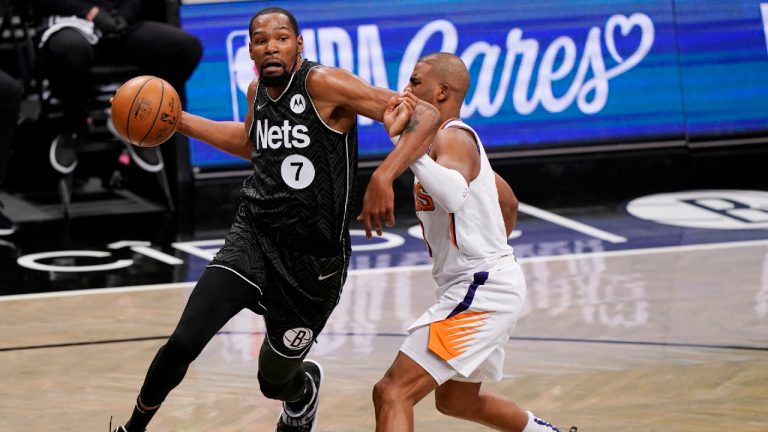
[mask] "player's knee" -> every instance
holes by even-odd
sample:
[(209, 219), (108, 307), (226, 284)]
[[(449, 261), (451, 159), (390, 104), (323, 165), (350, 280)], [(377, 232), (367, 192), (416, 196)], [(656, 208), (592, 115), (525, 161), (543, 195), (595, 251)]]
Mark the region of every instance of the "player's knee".
[(266, 379), (260, 371), (257, 375), (257, 378), (260, 386), (260, 390), (264, 396), (270, 399), (281, 400), (283, 399), (283, 393), (286, 389), (287, 382), (276, 382)]
[(373, 397), (374, 405), (378, 407), (402, 401), (406, 399), (406, 394), (395, 381), (388, 377), (384, 377), (374, 385), (373, 392)]

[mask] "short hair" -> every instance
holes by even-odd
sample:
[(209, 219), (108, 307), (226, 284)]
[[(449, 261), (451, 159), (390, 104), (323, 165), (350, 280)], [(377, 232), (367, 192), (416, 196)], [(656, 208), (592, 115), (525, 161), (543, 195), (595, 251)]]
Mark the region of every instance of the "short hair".
[(273, 14), (275, 13), (284, 15), (288, 18), (292, 28), (294, 31), (296, 36), (299, 36), (299, 32), (297, 20), (291, 12), (283, 8), (277, 7), (268, 7), (263, 9), (262, 9), (252, 16), (249, 25), (249, 33), (253, 32), (252, 31), (252, 25), (254, 20), (262, 15)]
[(460, 100), (463, 100), (469, 87), (470, 79), (467, 68), (463, 61), (459, 57), (454, 54), (445, 52), (435, 52), (423, 56), (419, 58), (418, 63), (426, 63), (433, 67), (428, 72), (435, 77), (439, 84), (447, 85), (451, 89), (456, 92)]

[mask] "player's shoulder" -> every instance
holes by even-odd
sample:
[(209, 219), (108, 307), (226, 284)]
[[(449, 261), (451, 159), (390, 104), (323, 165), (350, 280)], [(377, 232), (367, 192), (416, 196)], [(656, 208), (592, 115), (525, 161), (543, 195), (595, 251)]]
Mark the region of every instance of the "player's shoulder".
[(456, 153), (460, 153), (470, 157), (477, 153), (477, 143), (471, 130), (461, 127), (449, 127), (439, 129), (432, 143), (432, 148), (436, 155), (445, 152)]
[(475, 148), (476, 142), (474, 135), (471, 130), (464, 127), (444, 127), (439, 129), (434, 140), (433, 146), (437, 149), (441, 147), (460, 147)]
[(317, 64), (308, 72), (307, 81), (309, 85), (314, 85), (318, 86), (343, 84), (352, 74), (344, 69), (336, 67), (325, 66)]

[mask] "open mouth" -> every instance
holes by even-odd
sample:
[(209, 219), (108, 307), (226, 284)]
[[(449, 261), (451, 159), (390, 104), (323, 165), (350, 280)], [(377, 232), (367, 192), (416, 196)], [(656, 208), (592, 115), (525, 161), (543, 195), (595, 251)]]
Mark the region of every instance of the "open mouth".
[(272, 74), (281, 73), (284, 68), (283, 64), (281, 62), (272, 60), (274, 61), (268, 61), (263, 64), (262, 68), (262, 72), (266, 74)]

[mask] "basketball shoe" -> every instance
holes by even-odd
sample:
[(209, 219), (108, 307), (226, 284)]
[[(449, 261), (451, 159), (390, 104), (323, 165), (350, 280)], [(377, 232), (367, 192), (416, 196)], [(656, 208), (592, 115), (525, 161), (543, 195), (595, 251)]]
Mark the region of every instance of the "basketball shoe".
[(283, 408), (276, 426), (276, 432), (314, 432), (317, 424), (317, 413), (319, 402), (319, 395), (320, 385), (323, 378), (323, 370), (319, 363), (313, 360), (305, 360), (300, 367), (309, 378), (312, 386), (313, 396), (311, 400), (303, 409), (298, 412), (293, 412), (283, 402)]
[(164, 169), (164, 162), (159, 147), (141, 147), (135, 146), (120, 136), (115, 128), (112, 120), (110, 111), (106, 124), (108, 130), (115, 138), (124, 143), (127, 153), (137, 166), (144, 171), (152, 173), (158, 173)]

